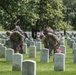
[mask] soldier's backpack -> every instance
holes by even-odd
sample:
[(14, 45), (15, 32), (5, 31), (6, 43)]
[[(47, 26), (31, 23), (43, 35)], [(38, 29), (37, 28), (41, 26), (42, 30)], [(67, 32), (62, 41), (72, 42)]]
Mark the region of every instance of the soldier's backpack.
[(22, 44), (24, 40), (24, 36), (18, 31), (14, 31), (12, 35), (10, 36), (10, 40), (16, 43), (17, 44)]
[(50, 44), (54, 47), (60, 45), (60, 41), (57, 35), (56, 35), (52, 33), (48, 33), (46, 36), (47, 39)]

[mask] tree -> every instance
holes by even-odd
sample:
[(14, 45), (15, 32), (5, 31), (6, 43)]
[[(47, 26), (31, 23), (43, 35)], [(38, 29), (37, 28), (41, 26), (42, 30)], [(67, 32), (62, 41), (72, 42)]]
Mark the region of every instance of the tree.
[(74, 27), (74, 30), (76, 28), (75, 23), (76, 16), (75, 15), (76, 4), (76, 0), (63, 0), (64, 6), (64, 12), (63, 12), (65, 16), (64, 21), (68, 22), (67, 23), (67, 27), (68, 25)]
[(3, 15), (2, 16), (4, 21), (2, 22), (5, 23), (4, 26), (5, 30), (7, 27), (7, 29), (11, 29), (11, 26), (13, 29), (14, 25), (14, 24), (17, 20), (17, 15), (18, 15), (22, 14), (20, 13), (24, 11), (20, 11), (23, 9), (21, 9), (23, 1), (24, 0), (10, 0), (12, 1), (8, 0), (0, 0), (0, 7), (3, 12)]
[(51, 28), (56, 29), (59, 21), (62, 20), (63, 20), (63, 12), (62, 14), (63, 7), (62, 0), (50, 0), (52, 1), (48, 0), (40, 0), (40, 5), (39, 3), (40, 7), (39, 5), (39, 11), (40, 23), (39, 23), (42, 27), (43, 29), (43, 26), (48, 26), (46, 25), (53, 27)]
[(5, 23), (4, 26), (5, 29), (11, 29), (9, 30), (13, 29), (16, 24), (22, 25), (21, 26), (21, 28), (25, 30), (28, 29), (30, 29), (32, 25), (35, 25), (38, 18), (37, 9), (37, 4), (35, 3), (38, 3), (32, 0), (33, 1), (28, 0), (30, 1), (22, 0), (10, 0), (12, 1), (8, 0), (4, 0), (2, 1), (0, 0), (0, 6), (2, 11), (4, 12), (2, 17), (4, 17), (4, 19), (3, 23)]
[[(69, 1), (69, 0), (10, 0), (12, 1), (8, 0), (0, 0), (0, 17), (1, 15), (0, 20), (2, 22), (0, 22), (3, 26), (6, 29), (10, 29), (10, 30), (14, 28), (16, 24), (20, 25), (22, 29), (26, 31), (26, 30), (30, 30), (29, 31), (33, 29), (31, 28), (36, 28), (36, 30), (41, 30), (48, 25), (49, 26), (55, 30), (58, 30), (63, 29), (63, 26), (62, 26), (66, 21), (67, 18), (69, 18), (67, 22), (67, 23), (72, 24), (75, 22), (72, 23), (71, 21), (76, 18), (71, 15), (74, 15), (75, 17), (75, 2), (76, 0), (72, 1), (73, 0), (70, 0), (71, 2), (71, 6), (69, 3), (68, 7), (69, 8), (71, 8), (68, 11), (68, 15), (67, 14), (67, 5), (68, 3), (65, 3)], [(74, 11), (71, 10), (73, 9)], [(64, 6), (63, 4), (64, 2)], [(74, 9), (72, 8), (74, 7)], [(66, 16), (70, 16), (68, 17)], [(74, 6), (73, 5), (74, 3)]]

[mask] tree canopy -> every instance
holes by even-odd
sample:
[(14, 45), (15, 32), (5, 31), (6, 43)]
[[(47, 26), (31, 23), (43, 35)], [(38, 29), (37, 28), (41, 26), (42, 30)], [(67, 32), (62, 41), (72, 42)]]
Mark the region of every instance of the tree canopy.
[(30, 31), (33, 27), (39, 30), (42, 30), (43, 28), (44, 27), (49, 26), (53, 28), (55, 30), (64, 30), (65, 26), (67, 30), (68, 29), (69, 29), (73, 27), (75, 30), (76, 26), (75, 27), (76, 20), (75, 22), (76, 14), (75, 16), (76, 12), (75, 13), (76, 7), (75, 8), (76, 3), (76, 0), (10, 0), (12, 1), (8, 0), (0, 0), (0, 25), (1, 25), (5, 28), (3, 29), (8, 29), (10, 30), (14, 28), (16, 24), (17, 25), (20, 25), (23, 30), (26, 31), (26, 30)]

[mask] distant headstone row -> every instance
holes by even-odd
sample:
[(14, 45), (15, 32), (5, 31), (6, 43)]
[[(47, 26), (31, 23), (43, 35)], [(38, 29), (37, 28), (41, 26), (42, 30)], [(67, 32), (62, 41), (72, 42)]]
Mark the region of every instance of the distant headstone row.
[(72, 52), (74, 56), (74, 58), (73, 62), (76, 63), (76, 36), (72, 35), (70, 36), (72, 37), (68, 36), (67, 37), (67, 42), (70, 48), (72, 48)]

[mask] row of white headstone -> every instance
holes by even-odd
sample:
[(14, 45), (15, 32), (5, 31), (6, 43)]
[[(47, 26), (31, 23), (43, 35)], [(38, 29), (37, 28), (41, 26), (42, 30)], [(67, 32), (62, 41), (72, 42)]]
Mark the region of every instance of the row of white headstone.
[(6, 47), (0, 44), (0, 58), (6, 58), (6, 62), (12, 62), (12, 71), (22, 71), (22, 75), (36, 75), (36, 61), (30, 60), (23, 60), (23, 55), (19, 53), (14, 53), (14, 50), (10, 48), (6, 48)]
[[(12, 70), (21, 70), (22, 71), (22, 75), (36, 75), (36, 62), (32, 60), (24, 60), (23, 62), (23, 55), (18, 53), (14, 53), (14, 50), (10, 49), (6, 50), (8, 49), (2, 45), (1, 47), (0, 45), (0, 55), (1, 57), (5, 57), (7, 62), (12, 62)], [(49, 50), (44, 48), (43, 50), (40, 46), (41, 46), (41, 43), (37, 42), (39, 43), (39, 47), (38, 44), (36, 47), (35, 44), (33, 46), (31, 43), (29, 53), (29, 57), (36, 57), (36, 53), (37, 47), (39, 48), (38, 51), (40, 49), (41, 50), (40, 57), (40, 61), (43, 62), (49, 62)], [(54, 56), (54, 70), (60, 70), (64, 71), (65, 69), (65, 54), (61, 53), (56, 53)], [(27, 54), (27, 44), (24, 44), (23, 49), (25, 54), (26, 52)], [(62, 45), (61, 47), (63, 51), (63, 47), (64, 48), (66, 47)], [(66, 53), (66, 49), (64, 49), (64, 53)]]
[(67, 42), (70, 47), (71, 49), (72, 47), (72, 52), (74, 56), (73, 55), (74, 59), (73, 62), (76, 63), (76, 37), (73, 36), (72, 38), (68, 37), (67, 40)]

